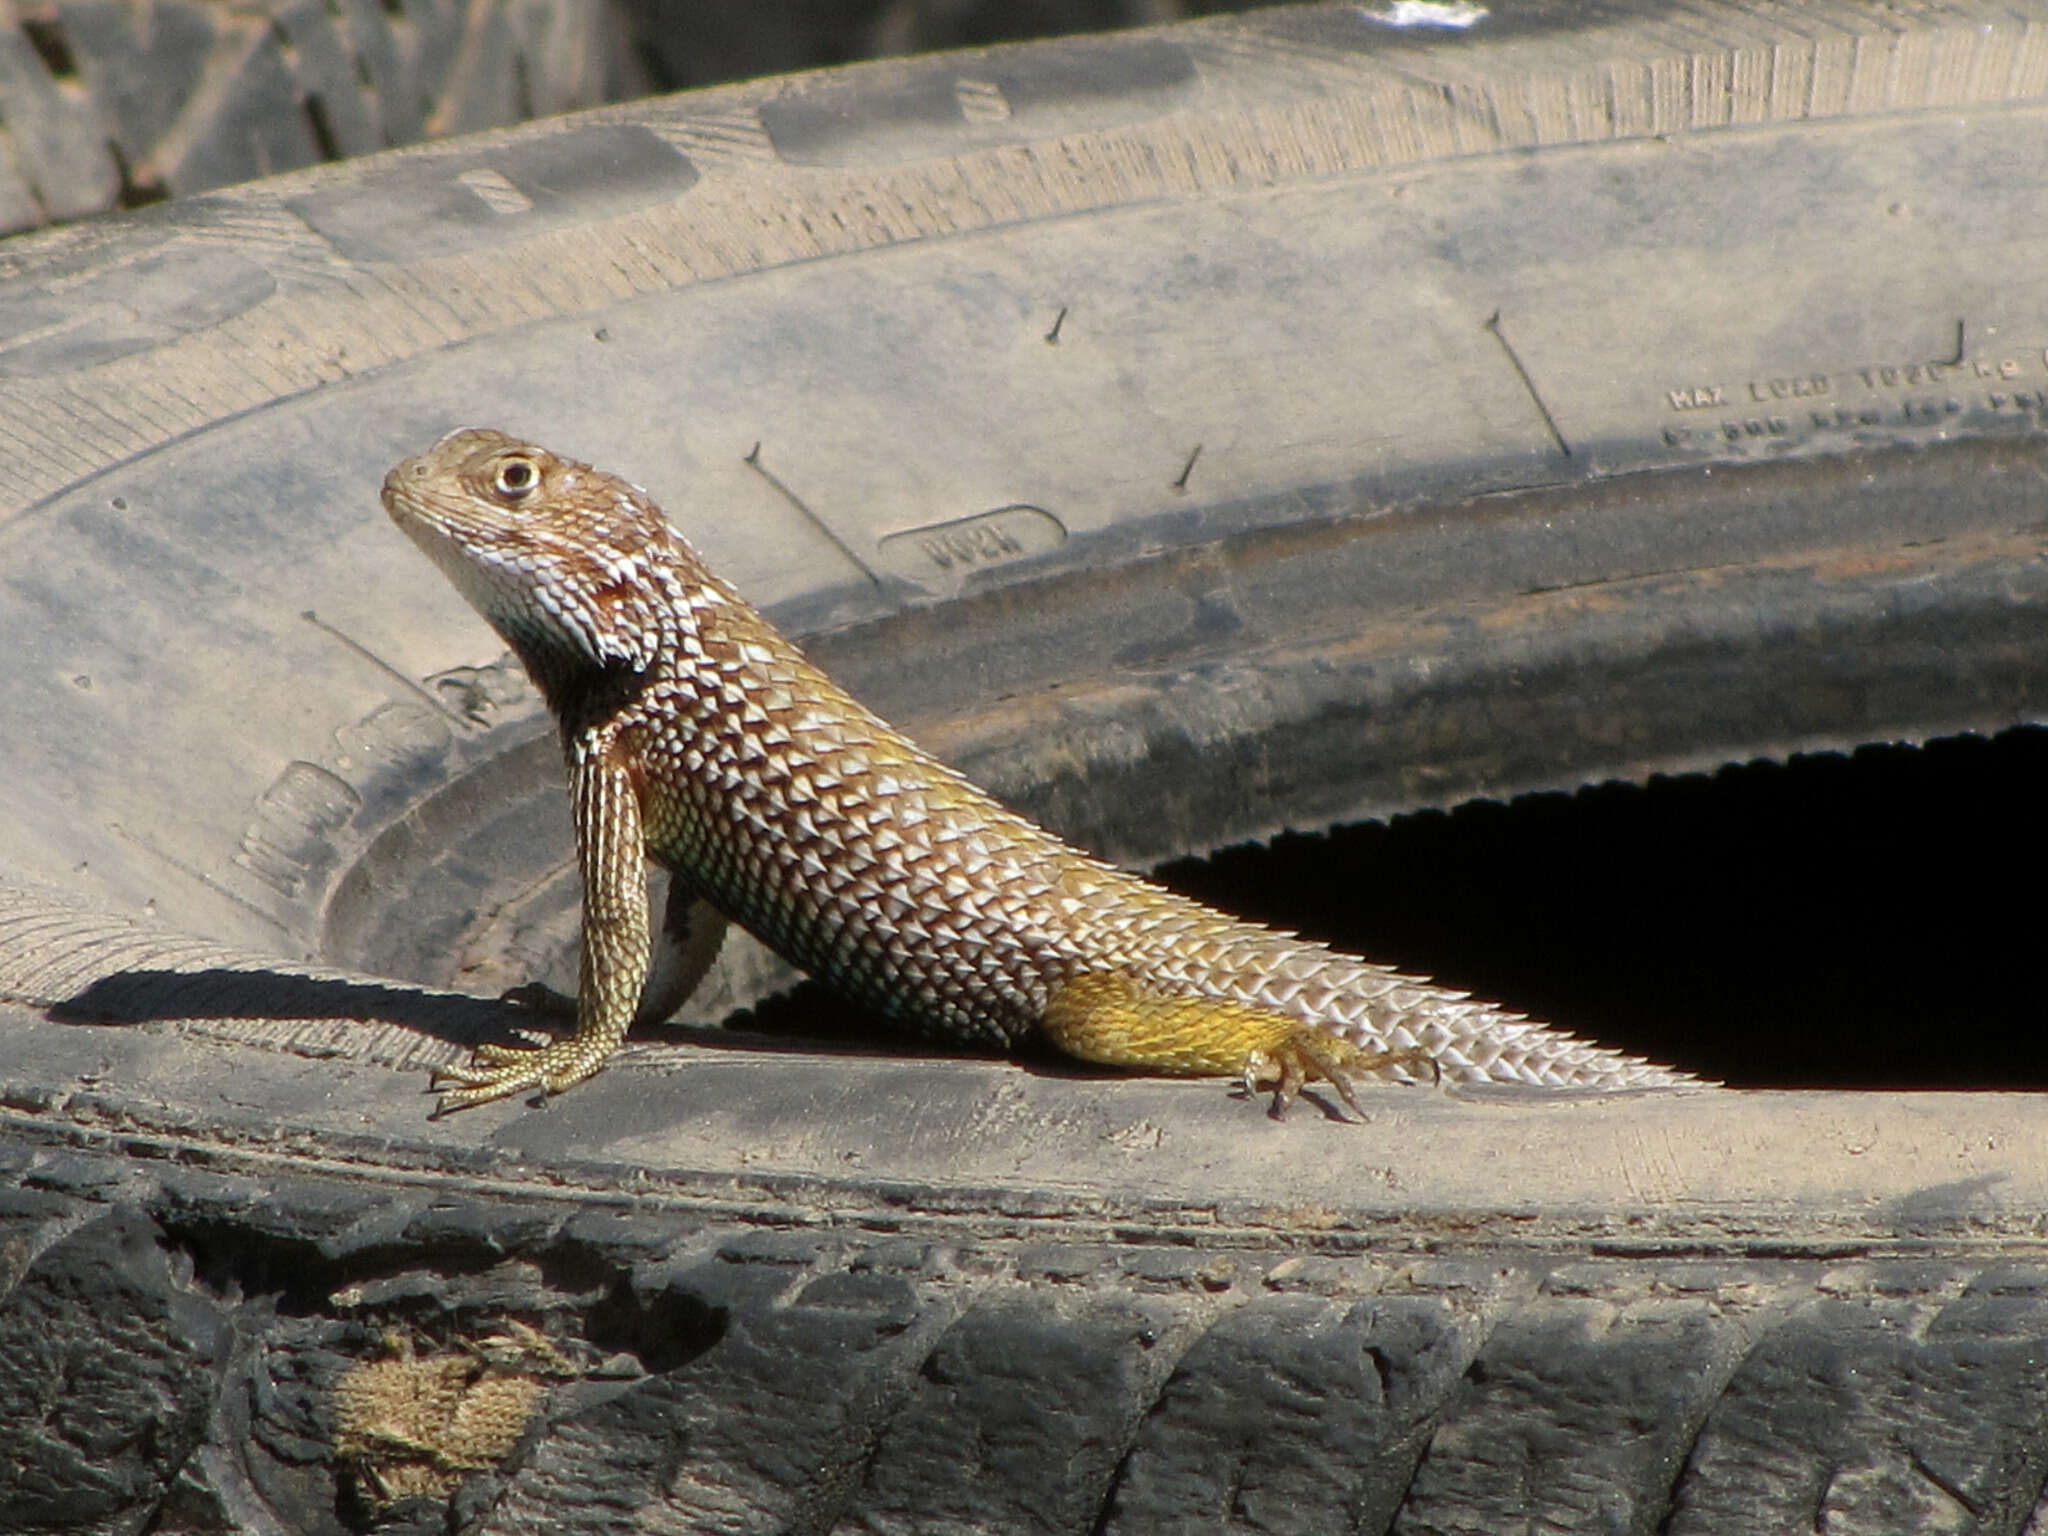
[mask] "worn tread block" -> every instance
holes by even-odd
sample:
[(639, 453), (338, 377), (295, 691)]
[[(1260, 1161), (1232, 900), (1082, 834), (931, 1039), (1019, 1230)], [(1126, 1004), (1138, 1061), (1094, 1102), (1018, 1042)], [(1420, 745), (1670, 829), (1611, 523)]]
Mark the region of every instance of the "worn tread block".
[(471, 20), (451, 75), (440, 86), (438, 104), (424, 126), (427, 137), (441, 137), (463, 126), (488, 126), (516, 122), (528, 114), (521, 100), (522, 47), (503, 5)]
[(855, 1477), (889, 1408), (908, 1391), (916, 1366), (953, 1313), (950, 1304), (931, 1305), (899, 1276), (829, 1272), (805, 1284), (808, 1271), (767, 1263), (742, 1264), (721, 1257), (675, 1276), (663, 1292), (641, 1301), (651, 1327), (671, 1336), (697, 1331), (714, 1340), (682, 1363), (550, 1425), (484, 1517), (468, 1529), (479, 1533), (546, 1529), (565, 1533), (611, 1531), (633, 1521), (680, 1529), (819, 1529)]
[(2018, 1531), (2048, 1475), (2048, 1291), (2004, 1275), (1987, 1277), (1946, 1306), (1920, 1299), (1817, 1300), (1759, 1339), (1708, 1416), (1675, 1501), (1669, 1536), (1703, 1536), (1714, 1531), (1794, 1529), (1867, 1532)]
[[(107, 207), (120, 188), (118, 170), (106, 147), (94, 104), (66, 90), (50, 75), (25, 36), (0, 25), (0, 133), (9, 143), (11, 152), (4, 157), (32, 193), (42, 218), (72, 218)], [(9, 233), (14, 226), (0, 226), (0, 233)]]
[(1094, 1528), (1104, 1491), (1191, 1325), (1186, 1308), (1161, 1299), (1089, 1293), (1023, 1295), (988, 1301), (963, 1315), (926, 1359), (916, 1393), (888, 1427), (837, 1531), (879, 1533), (985, 1530), (1013, 1533), (1086, 1531)]
[(296, 72), (306, 96), (309, 114), (317, 101), (322, 125), (334, 151), (345, 156), (365, 155), (385, 147), (378, 129), (374, 101), (362, 88), (338, 6), (331, 8), (322, 0), (284, 0), (274, 15), (295, 56)]
[(125, 147), (148, 146), (170, 130), (182, 104), (199, 85), (217, 37), (222, 14), (215, 8), (168, 4), (149, 7), (146, 30), (138, 25), (138, 10), (124, 0), (68, 0), (59, 13), (66, 37), (78, 60), (80, 76), (106, 119), (110, 134)]
[(228, 1318), (221, 1308), (188, 1288), (154, 1223), (139, 1213), (118, 1210), (70, 1233), (43, 1252), (0, 1306), (0, 1530), (140, 1530), (142, 1516), (170, 1486), (202, 1439), (230, 1342)]
[(267, 18), (229, 17), (189, 108), (138, 164), (141, 180), (179, 190), (222, 185), (317, 162), (322, 153), (299, 107), (299, 83), (280, 50)]
[(1508, 1316), (1487, 1339), (1446, 1411), (1391, 1529), (1402, 1536), (1523, 1529), (1599, 1532), (1656, 1530), (1697, 1426), (1738, 1357), (1748, 1334), (1704, 1300), (1649, 1301), (1628, 1308), (1603, 1300), (1545, 1297)]
[(1226, 1316), (1186, 1351), (1143, 1426), (1118, 1479), (1106, 1536), (1243, 1529), (1306, 1536), (1351, 1529), (1380, 1530), (1397, 1505), (1435, 1414), (1458, 1382), (1476, 1345), (1472, 1328), (1442, 1301), (1426, 1298), (1374, 1298), (1351, 1305), (1303, 1296), (1261, 1298)]
[(87, 1209), (81, 1201), (51, 1190), (21, 1188), (15, 1184), (16, 1170), (6, 1165), (13, 1160), (0, 1155), (0, 1303), (29, 1270), (38, 1255), (63, 1232), (64, 1227), (83, 1221)]
[[(206, 1490), (230, 1509), (262, 1509), (276, 1528), (301, 1536), (344, 1536), (353, 1526), (344, 1518), (343, 1471), (336, 1458), (335, 1384), (348, 1371), (379, 1352), (367, 1328), (354, 1323), (313, 1316), (277, 1319), (242, 1355), (217, 1409), (218, 1438), (226, 1444), (208, 1459)], [(434, 1500), (433, 1509), (445, 1519), (445, 1506)]]
[(195, 192), (331, 158), (620, 99), (645, 88), (610, 0), (488, 0), (473, 6), (445, 0), (409, 0), (396, 23), (377, 0), (273, 0), (245, 9), (196, 0), (154, 0), (140, 7), (110, 0), (52, 0), (20, 27), (12, 13), (0, 12), (0, 96), (8, 103), (0, 129), (0, 234), (104, 211), (122, 202)]

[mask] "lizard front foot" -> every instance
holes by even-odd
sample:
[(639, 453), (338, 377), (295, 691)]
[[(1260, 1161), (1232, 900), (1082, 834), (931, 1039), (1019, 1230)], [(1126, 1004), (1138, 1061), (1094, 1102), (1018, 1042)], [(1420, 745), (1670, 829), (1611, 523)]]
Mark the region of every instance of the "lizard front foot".
[(485, 1044), (475, 1047), (470, 1063), (436, 1068), (429, 1089), (441, 1095), (433, 1117), (536, 1089), (544, 1096), (560, 1093), (595, 1074), (609, 1055), (608, 1049), (593, 1053), (588, 1043), (573, 1036), (536, 1047)]

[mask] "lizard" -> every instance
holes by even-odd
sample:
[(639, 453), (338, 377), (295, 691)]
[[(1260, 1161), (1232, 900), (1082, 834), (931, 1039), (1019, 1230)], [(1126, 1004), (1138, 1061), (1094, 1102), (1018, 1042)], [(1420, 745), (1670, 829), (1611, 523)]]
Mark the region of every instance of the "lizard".
[[(705, 971), (728, 918), (849, 999), (931, 1034), (1005, 1050), (1037, 1031), (1063, 1054), (1091, 1063), (1155, 1073), (1239, 1077), (1250, 1095), (1272, 1081), (1277, 1117), (1308, 1081), (1328, 1081), (1362, 1120), (1355, 1082), (1401, 1076), (1611, 1089), (1698, 1081), (1392, 968), (1225, 914), (1081, 852), (1009, 810), (842, 691), (699, 556), (642, 488), (494, 429), (461, 428), (392, 468), (381, 488), (385, 510), (519, 657), (556, 720), (564, 749), (583, 903), (573, 1031), (540, 1046), (480, 1045), (469, 1063), (438, 1071), (439, 1113), (525, 1092), (560, 1093), (601, 1070), (638, 1018), (666, 1017)], [(649, 858), (670, 870), (671, 893), (657, 934), (645, 877)]]

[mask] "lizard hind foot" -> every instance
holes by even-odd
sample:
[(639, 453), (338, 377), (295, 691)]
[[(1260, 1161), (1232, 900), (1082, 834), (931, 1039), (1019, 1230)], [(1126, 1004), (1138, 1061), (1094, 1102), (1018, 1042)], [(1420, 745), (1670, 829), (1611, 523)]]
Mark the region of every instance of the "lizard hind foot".
[(1106, 972), (1075, 976), (1056, 989), (1042, 1014), (1042, 1028), (1056, 1046), (1079, 1059), (1157, 1072), (1211, 1076), (1239, 1076), (1253, 1095), (1261, 1081), (1278, 1078), (1271, 1113), (1279, 1119), (1307, 1081), (1329, 1081), (1357, 1117), (1367, 1118), (1354, 1089), (1358, 1079), (1393, 1067), (1417, 1074), (1425, 1068), (1440, 1080), (1440, 1066), (1428, 1052), (1418, 1048), (1372, 1050), (1279, 1011), (1230, 999), (1170, 994), (1154, 990), (1123, 974)]
[(1245, 1059), (1241, 1080), (1247, 1096), (1257, 1096), (1263, 1081), (1276, 1080), (1269, 1115), (1282, 1120), (1306, 1081), (1328, 1081), (1360, 1122), (1370, 1119), (1355, 1093), (1359, 1078), (1392, 1068), (1417, 1076), (1427, 1070), (1433, 1082), (1441, 1083), (1442, 1066), (1429, 1052), (1418, 1047), (1373, 1051), (1315, 1027), (1297, 1024), (1292, 1033), (1275, 1045), (1252, 1050)]

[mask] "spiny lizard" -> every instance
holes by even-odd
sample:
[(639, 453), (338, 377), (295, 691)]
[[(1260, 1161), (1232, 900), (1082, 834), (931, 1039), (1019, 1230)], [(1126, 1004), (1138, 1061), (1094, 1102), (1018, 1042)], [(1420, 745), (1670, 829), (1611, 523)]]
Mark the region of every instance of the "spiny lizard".
[[(671, 1013), (707, 967), (725, 915), (843, 994), (936, 1035), (1006, 1047), (1039, 1030), (1064, 1052), (1087, 1061), (1161, 1072), (1276, 1080), (1275, 1114), (1306, 1080), (1329, 1080), (1357, 1112), (1352, 1079), (1431, 1069), (1447, 1079), (1611, 1088), (1693, 1082), (1689, 1075), (1618, 1053), (1369, 961), (1233, 918), (1083, 854), (1005, 808), (847, 696), (704, 563), (643, 490), (494, 430), (462, 429), (391, 470), (382, 487), (385, 508), (517, 653), (559, 721), (584, 895), (575, 1032), (540, 1048), (487, 1046), (436, 1080), (448, 1110), (534, 1089), (557, 1094), (601, 1069), (636, 1018)], [(643, 858), (673, 872), (660, 964), (655, 962)]]

